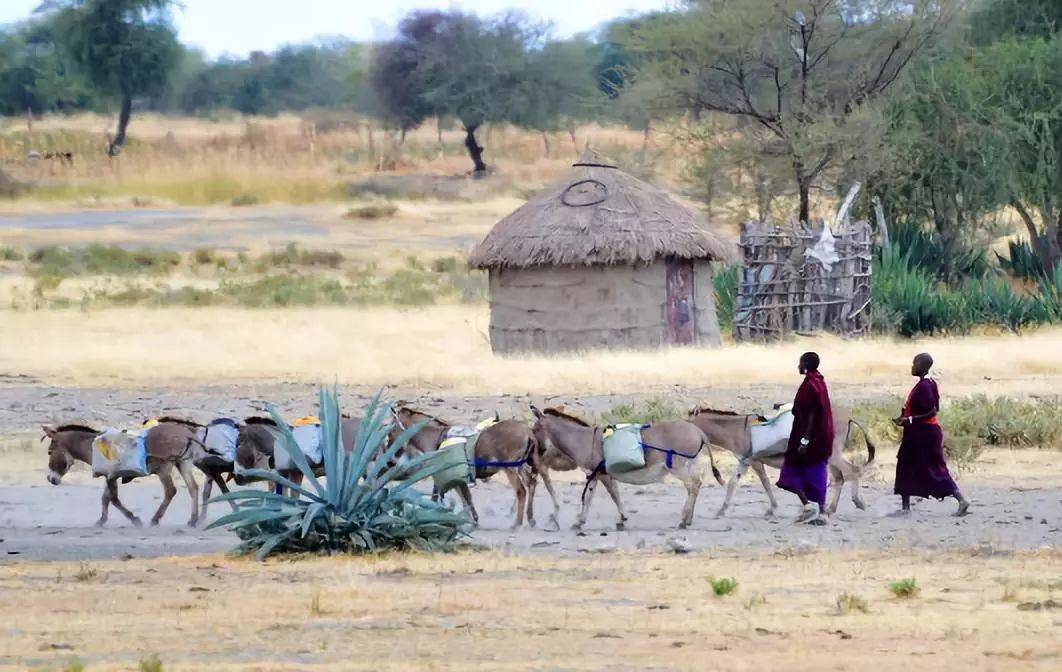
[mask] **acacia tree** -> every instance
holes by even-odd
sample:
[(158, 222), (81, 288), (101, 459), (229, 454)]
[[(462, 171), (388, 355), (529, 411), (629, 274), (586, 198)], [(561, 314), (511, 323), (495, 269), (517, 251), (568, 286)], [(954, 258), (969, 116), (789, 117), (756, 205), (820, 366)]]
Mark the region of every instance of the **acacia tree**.
[(750, 0), (737, 3), (721, 0), (689, 0), (685, 10), (653, 23), (649, 29), (632, 29), (626, 47), (646, 58), (645, 73), (663, 84), (661, 104), (677, 110), (700, 110), (751, 119), (771, 143), (771, 152), (786, 159), (798, 194), (800, 221), (809, 221), (811, 191), (823, 174), (863, 148), (871, 147), (878, 124), (865, 123), (867, 107), (895, 84), (915, 56), (942, 34), (959, 4), (959, 0)]
[(105, 95), (117, 97), (121, 104), (116, 133), (108, 142), (108, 155), (115, 156), (120, 152), (125, 140), (135, 98), (156, 93), (164, 88), (181, 52), (175, 31), (169, 20), (168, 9), (175, 4), (175, 0), (53, 0), (43, 4), (39, 11), (50, 13), (55, 21), (63, 45), (94, 87)]
[[(459, 120), (466, 134), (465, 144), (477, 175), (485, 174), (488, 168), (483, 159), (484, 148), (477, 141), (476, 132), (485, 123), (512, 120), (525, 87), (529, 48), (537, 42), (542, 32), (515, 15), (484, 19), (460, 12), (419, 11), (408, 15), (400, 24), (397, 37), (384, 50), (384, 55), (393, 54), (391, 58), (377, 61), (377, 70), (372, 78), (383, 101), (411, 101), (415, 110), (425, 107), (437, 115), (451, 116)], [(400, 80), (381, 72), (379, 67), (391, 63), (396, 72), (409, 73)], [(395, 104), (388, 102), (388, 107), (396, 113)]]

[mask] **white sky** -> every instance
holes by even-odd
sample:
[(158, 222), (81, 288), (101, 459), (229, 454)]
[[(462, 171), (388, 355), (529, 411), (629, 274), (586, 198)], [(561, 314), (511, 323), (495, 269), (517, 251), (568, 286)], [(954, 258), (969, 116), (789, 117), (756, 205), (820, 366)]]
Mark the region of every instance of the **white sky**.
[[(611, 19), (628, 14), (664, 8), (674, 4), (674, 0), (435, 0), (260, 0), (178, 0), (183, 7), (173, 13), (182, 41), (205, 50), (211, 58), (226, 54), (242, 56), (255, 49), (269, 51), (282, 44), (304, 42), (319, 36), (340, 35), (361, 41), (387, 38), (401, 17), (412, 9), (459, 9), (485, 15), (494, 14), (512, 9), (522, 11), (534, 19), (551, 21), (558, 36), (567, 36), (592, 30)], [(41, 0), (0, 0), (0, 24), (18, 21), (29, 16)]]

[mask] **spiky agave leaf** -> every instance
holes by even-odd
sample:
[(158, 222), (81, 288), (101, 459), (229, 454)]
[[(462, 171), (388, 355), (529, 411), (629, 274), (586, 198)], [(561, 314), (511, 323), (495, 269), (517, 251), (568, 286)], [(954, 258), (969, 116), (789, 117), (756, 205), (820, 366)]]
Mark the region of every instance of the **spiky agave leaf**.
[(326, 479), (317, 479), (283, 419), (270, 407), (285, 440), (281, 442), (310, 485), (300, 487), (275, 472), (257, 471), (253, 475), (293, 490), (291, 495), (242, 490), (212, 500), (236, 502), (238, 510), (216, 520), (210, 527), (228, 527), (242, 539), (240, 550), (254, 553), (259, 560), (277, 552), (372, 552), (388, 549), (442, 550), (448, 548), (471, 524), (468, 518), (419, 493), (413, 486), (446, 468), (441, 454), (429, 453), (397, 465), (396, 458), (422, 425), (407, 428), (389, 443), (393, 427), (393, 409), (377, 395), (369, 402), (350, 454), (344, 450), (337, 389), (320, 391), (321, 444)]

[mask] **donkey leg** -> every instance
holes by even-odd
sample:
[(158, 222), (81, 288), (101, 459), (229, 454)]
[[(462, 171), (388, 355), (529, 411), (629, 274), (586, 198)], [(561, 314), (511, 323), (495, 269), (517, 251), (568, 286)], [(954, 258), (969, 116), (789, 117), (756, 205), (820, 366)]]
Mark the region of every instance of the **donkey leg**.
[(778, 504), (775, 496), (774, 489), (767, 474), (764, 464), (760, 462), (753, 462), (749, 464), (756, 474), (769, 499), (769, 507), (765, 515), (768, 517), (773, 517), (777, 508)]
[(731, 502), (741, 479), (747, 470), (749, 465), (745, 460), (739, 460), (737, 468), (727, 483), (726, 491), (723, 503), (716, 514), (717, 518), (724, 516)]
[(105, 482), (104, 488), (103, 488), (101, 500), (102, 508), (100, 517), (96, 523), (97, 528), (105, 525), (108, 519), (109, 507), (110, 501), (109, 482)]
[(215, 481), (216, 476), (213, 474), (205, 474), (204, 483), (202, 493), (202, 499), (200, 507), (201, 518), (204, 522), (207, 518), (208, 504), (212, 493), (212, 487)]
[(842, 463), (841, 467), (844, 474), (845, 481), (851, 483), (851, 497), (854, 505), (860, 510), (864, 510), (867, 508), (860, 491), (860, 485), (861, 469), (845, 459)]
[(511, 530), (518, 530), (523, 524), (524, 509), (526, 505), (527, 492), (523, 480), (515, 470), (509, 469), (505, 469), (505, 474), (514, 490), (515, 500), (515, 518), (511, 526)]
[(199, 492), (198, 485), (194, 477), (194, 469), (191, 461), (180, 461), (178, 464), (178, 469), (190, 495), (191, 505), (191, 514), (188, 523), (188, 527), (195, 527), (199, 519)]
[(529, 527), (533, 529), (536, 527), (536, 521), (534, 515), (534, 498), (538, 480), (537, 473), (533, 470), (528, 470), (525, 476), (527, 493), (526, 516)]
[(581, 509), (576, 521), (571, 528), (574, 530), (581, 530), (585, 524), (596, 487), (600, 478), (592, 478), (587, 485), (583, 496)]
[(543, 482), (551, 499), (553, 506), (553, 511), (546, 529), (552, 531), (559, 531), (560, 527), (559, 522), (560, 504), (551, 480), (548, 470), (543, 470), (541, 474)]
[(602, 476), (601, 479), (606, 490), (612, 499), (617, 508), (619, 515), (619, 520), (616, 526), (616, 530), (624, 530), (628, 517), (623, 506), (619, 493), (618, 487), (615, 480), (608, 476)]
[(843, 471), (832, 463), (828, 466), (829, 472), (829, 479), (827, 507), (825, 513), (831, 515), (837, 511), (838, 504), (845, 482), (845, 477)]
[[(230, 491), (220, 473), (216, 473), (213, 478), (218, 485), (222, 493), (227, 495)], [(237, 511), (238, 507), (235, 502), (230, 500), (228, 503), (233, 511)], [(204, 519), (206, 515), (205, 507), (201, 514)]]
[(695, 473), (685, 473), (684, 478), (680, 477), (687, 489), (687, 498), (682, 511), (682, 518), (679, 525), (679, 529), (687, 529), (692, 523), (697, 499), (702, 485), (702, 481), (699, 475)]
[(457, 486), (458, 493), (466, 508), (469, 512), (475, 525), (478, 526), (479, 521), (478, 514), (474, 506), (470, 489), (467, 483), (462, 483)]
[(164, 488), (164, 494), (163, 499), (158, 509), (151, 520), (151, 526), (157, 526), (162, 518), (176, 493), (176, 487), (173, 482), (171, 470), (171, 465), (166, 464), (157, 474)]
[(126, 517), (134, 526), (138, 527), (142, 526), (141, 520), (120, 502), (118, 495), (118, 485), (117, 480), (107, 480), (107, 489), (110, 502), (114, 504), (117, 509), (126, 516)]

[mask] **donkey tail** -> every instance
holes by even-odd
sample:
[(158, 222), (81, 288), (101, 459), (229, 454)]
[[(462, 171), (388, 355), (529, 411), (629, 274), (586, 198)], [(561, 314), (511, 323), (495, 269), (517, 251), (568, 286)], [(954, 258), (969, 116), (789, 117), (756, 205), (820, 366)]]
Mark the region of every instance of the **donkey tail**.
[(865, 469), (870, 466), (870, 464), (874, 462), (876, 453), (876, 447), (866, 427), (859, 421), (854, 418), (849, 418), (849, 432), (851, 429), (852, 424), (862, 431), (867, 446), (868, 456), (868, 460), (861, 468)]
[(710, 466), (714, 477), (720, 486), (726, 487), (720, 472), (717, 467), (714, 460), (714, 455), (712, 451), (712, 444), (702, 430), (701, 435), (702, 439), (701, 446), (702, 449), (706, 448), (709, 456)]

